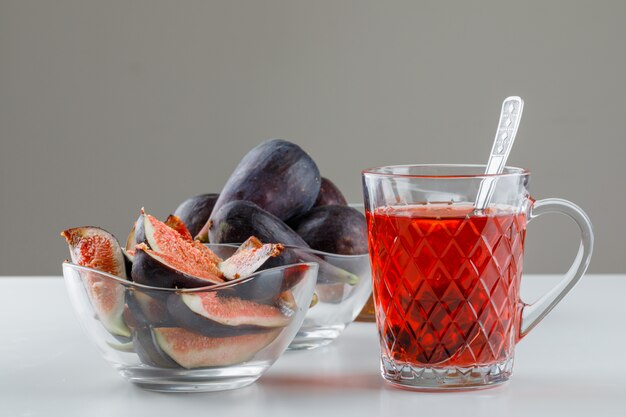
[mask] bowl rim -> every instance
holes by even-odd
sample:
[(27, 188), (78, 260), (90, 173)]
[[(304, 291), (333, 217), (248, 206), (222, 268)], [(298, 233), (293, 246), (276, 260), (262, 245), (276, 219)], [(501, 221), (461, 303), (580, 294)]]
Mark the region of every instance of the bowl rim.
[(531, 173), (529, 169), (506, 165), (502, 173), (490, 174), (483, 173), (471, 174), (414, 174), (385, 172), (385, 170), (391, 169), (394, 170), (401, 168), (469, 168), (480, 169), (484, 171), (486, 168), (486, 164), (454, 164), (438, 163), (436, 164), (406, 164), (379, 166), (365, 169), (361, 171), (362, 176), (389, 178), (438, 179), (470, 179), (491, 178), (512, 177), (521, 176), (519, 177), (530, 176)]
[(306, 266), (309, 269), (313, 269), (316, 275), (319, 269), (319, 264), (315, 262), (307, 262), (285, 265), (255, 272), (247, 276), (217, 284), (194, 288), (170, 288), (158, 287), (141, 284), (92, 268), (73, 263), (65, 259), (62, 264), (63, 268), (69, 268), (81, 270), (87, 272), (92, 272), (117, 282), (126, 287), (137, 288), (154, 291), (160, 291), (169, 293), (194, 292), (202, 292), (218, 290), (229, 288), (243, 284), (255, 278), (259, 275), (272, 271), (276, 271), (289, 268)]

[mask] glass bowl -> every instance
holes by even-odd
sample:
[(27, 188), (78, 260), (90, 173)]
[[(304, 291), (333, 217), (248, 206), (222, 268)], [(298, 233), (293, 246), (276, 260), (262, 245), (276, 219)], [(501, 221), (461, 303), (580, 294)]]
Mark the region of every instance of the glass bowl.
[(313, 296), (319, 266), (315, 263), (299, 263), (263, 270), (246, 277), (209, 287), (178, 290), (140, 285), (93, 269), (65, 262), (63, 266), (63, 274), (72, 304), (84, 329), (103, 355), (127, 380), (145, 389), (157, 391), (214, 391), (238, 388), (253, 383), (278, 359), (295, 337), (304, 320)]
[[(368, 254), (356, 255), (341, 255), (323, 252), (307, 248), (285, 245), (285, 249), (281, 257), (269, 260), (264, 267), (276, 265), (280, 262), (309, 262), (318, 263), (319, 267), (318, 276), (312, 303), (301, 327), (294, 339), (289, 346), (290, 349), (311, 349), (329, 344), (340, 335), (343, 331), (357, 316), (370, 296), (372, 289), (371, 271)], [(223, 259), (230, 257), (239, 246), (235, 244), (206, 244), (210, 249)]]

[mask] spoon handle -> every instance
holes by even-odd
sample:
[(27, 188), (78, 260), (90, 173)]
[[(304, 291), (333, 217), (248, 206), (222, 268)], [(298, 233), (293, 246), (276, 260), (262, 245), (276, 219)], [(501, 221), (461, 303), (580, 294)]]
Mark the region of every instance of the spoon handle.
[[(520, 97), (514, 96), (507, 98), (503, 101), (497, 130), (486, 169), (484, 174), (491, 175), (500, 174), (503, 170), (515, 139), (521, 119), (524, 103)], [(475, 209), (482, 210), (487, 207), (494, 191), (496, 181), (496, 177), (487, 177), (482, 180), (477, 195)]]

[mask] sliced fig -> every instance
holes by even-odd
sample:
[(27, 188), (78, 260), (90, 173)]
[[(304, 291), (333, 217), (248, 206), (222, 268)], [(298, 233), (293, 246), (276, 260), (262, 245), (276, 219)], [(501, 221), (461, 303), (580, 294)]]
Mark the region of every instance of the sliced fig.
[(210, 271), (216, 275), (222, 276), (215, 264), (221, 262), (221, 259), (206, 247), (199, 242), (187, 240), (180, 235), (180, 233), (142, 210), (142, 214), (137, 222), (136, 231), (136, 239), (137, 243), (145, 243), (152, 250), (161, 254), (167, 255), (180, 260), (185, 263), (191, 263), (195, 267)]
[(167, 305), (169, 316), (175, 325), (205, 336), (214, 337), (227, 337), (253, 333), (259, 333), (268, 331), (269, 327), (262, 327), (251, 325), (232, 326), (220, 323), (214, 320), (210, 320), (204, 316), (193, 312), (182, 300), (179, 294), (172, 294), (168, 300)]
[(245, 362), (253, 358), (255, 354), (273, 342), (281, 331), (277, 329), (270, 332), (243, 335), (223, 338), (214, 338), (205, 336), (180, 328), (162, 328), (152, 329), (158, 346), (172, 359), (181, 366), (188, 369), (204, 367), (227, 366)]
[(155, 294), (155, 291), (145, 290), (140, 290), (135, 288), (127, 293), (126, 303), (132, 317), (132, 323), (128, 320), (126, 315), (124, 316), (127, 324), (131, 327), (154, 325), (159, 325), (161, 326), (169, 324), (169, 317), (166, 304), (168, 295)]
[(209, 218), (219, 195), (214, 193), (203, 194), (192, 197), (182, 202), (175, 210), (174, 215), (178, 216), (186, 225), (192, 236), (196, 236), (198, 234)]
[(135, 255), (132, 270), (132, 276), (134, 281), (141, 284), (165, 288), (194, 288), (207, 286), (223, 282), (220, 277), (221, 273), (213, 264), (211, 268), (207, 268), (205, 263), (201, 262), (194, 264), (192, 259), (184, 258), (182, 259), (162, 253), (157, 253), (147, 248), (146, 244), (141, 244), (136, 246)]
[(206, 258), (211, 262), (215, 264), (219, 264), (223, 260), (204, 244), (201, 242), (197, 240), (193, 240), (192, 245)]
[(236, 297), (248, 300), (254, 300), (259, 303), (266, 304), (273, 304), (281, 294), (299, 283), (304, 276), (304, 271), (308, 269), (308, 266), (303, 264), (296, 264), (287, 269), (277, 268), (265, 270), (260, 275), (231, 286), (220, 289), (221, 296)]
[(133, 338), (132, 340), (135, 352), (136, 352), (141, 362), (147, 365), (159, 368), (179, 368), (180, 366), (161, 350), (154, 337), (152, 330), (148, 327), (141, 327), (133, 330)]
[(230, 280), (250, 275), (258, 269), (271, 257), (277, 257), (284, 249), (283, 244), (264, 244), (253, 236), (243, 243), (233, 255), (227, 259), (221, 262), (218, 266), (226, 279)]
[(131, 277), (132, 267), (132, 266), (134, 259), (134, 249), (133, 251), (129, 251), (125, 249), (122, 249), (122, 250), (124, 257), (125, 270), (126, 274), (127, 277)]
[(166, 220), (165, 224), (171, 228), (177, 231), (183, 239), (190, 242), (193, 241), (193, 237), (185, 224), (178, 216), (174, 215), (169, 215)]
[(279, 304), (280, 302), (281, 308), (286, 308), (291, 311), (296, 311), (297, 309), (297, 303), (293, 294), (292, 291), (288, 290), (280, 294), (278, 298), (278, 300)]
[[(142, 312), (139, 310), (135, 310), (130, 308), (127, 303), (124, 308), (122, 317), (126, 325), (131, 329), (131, 333), (133, 329), (144, 325), (145, 322), (142, 317), (136, 317)], [(127, 296), (128, 298), (128, 293)]]
[(262, 248), (263, 244), (256, 236), (250, 236), (246, 241), (241, 244), (235, 253), (237, 253), (241, 251), (245, 251)]
[(132, 227), (127, 238), (126, 243), (124, 248), (126, 252), (132, 253), (134, 250), (135, 245), (139, 242), (136, 241), (136, 228), (137, 222), (135, 222)]
[(259, 304), (252, 301), (234, 297), (226, 297), (220, 296), (215, 292), (206, 292), (197, 294), (193, 293), (181, 294), (180, 298), (190, 311), (205, 318), (223, 325), (232, 326), (253, 326), (270, 328), (287, 326), (291, 320), (292, 310), (280, 309), (271, 305)]
[[(120, 245), (113, 235), (101, 228), (88, 226), (69, 229), (61, 233), (68, 243), (73, 263), (95, 269), (127, 280), (124, 257)], [(87, 272), (84, 276), (87, 293), (98, 318), (106, 329), (114, 335), (129, 337), (131, 332), (122, 319), (125, 303), (125, 287), (111, 279), (102, 277), (95, 273)]]

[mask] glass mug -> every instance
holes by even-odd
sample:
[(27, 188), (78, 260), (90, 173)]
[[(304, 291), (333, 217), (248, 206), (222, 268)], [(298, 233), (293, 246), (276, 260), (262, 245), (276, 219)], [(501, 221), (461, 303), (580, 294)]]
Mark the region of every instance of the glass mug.
[[(560, 199), (533, 200), (528, 191), (529, 171), (506, 166), (502, 174), (484, 175), (485, 166), (476, 165), (408, 165), (381, 167), (362, 171), (377, 324), (381, 348), (381, 373), (386, 380), (403, 387), (424, 390), (480, 388), (504, 382), (511, 376), (515, 344), (540, 322), (578, 281), (587, 269), (593, 248), (592, 226), (587, 215), (573, 203)], [(581, 231), (581, 245), (574, 263), (558, 285), (533, 304), (527, 305), (519, 299), (526, 223), (538, 216), (550, 212), (566, 214), (577, 223)], [(489, 204), (480, 211), (473, 206), (482, 182), (491, 192)]]

